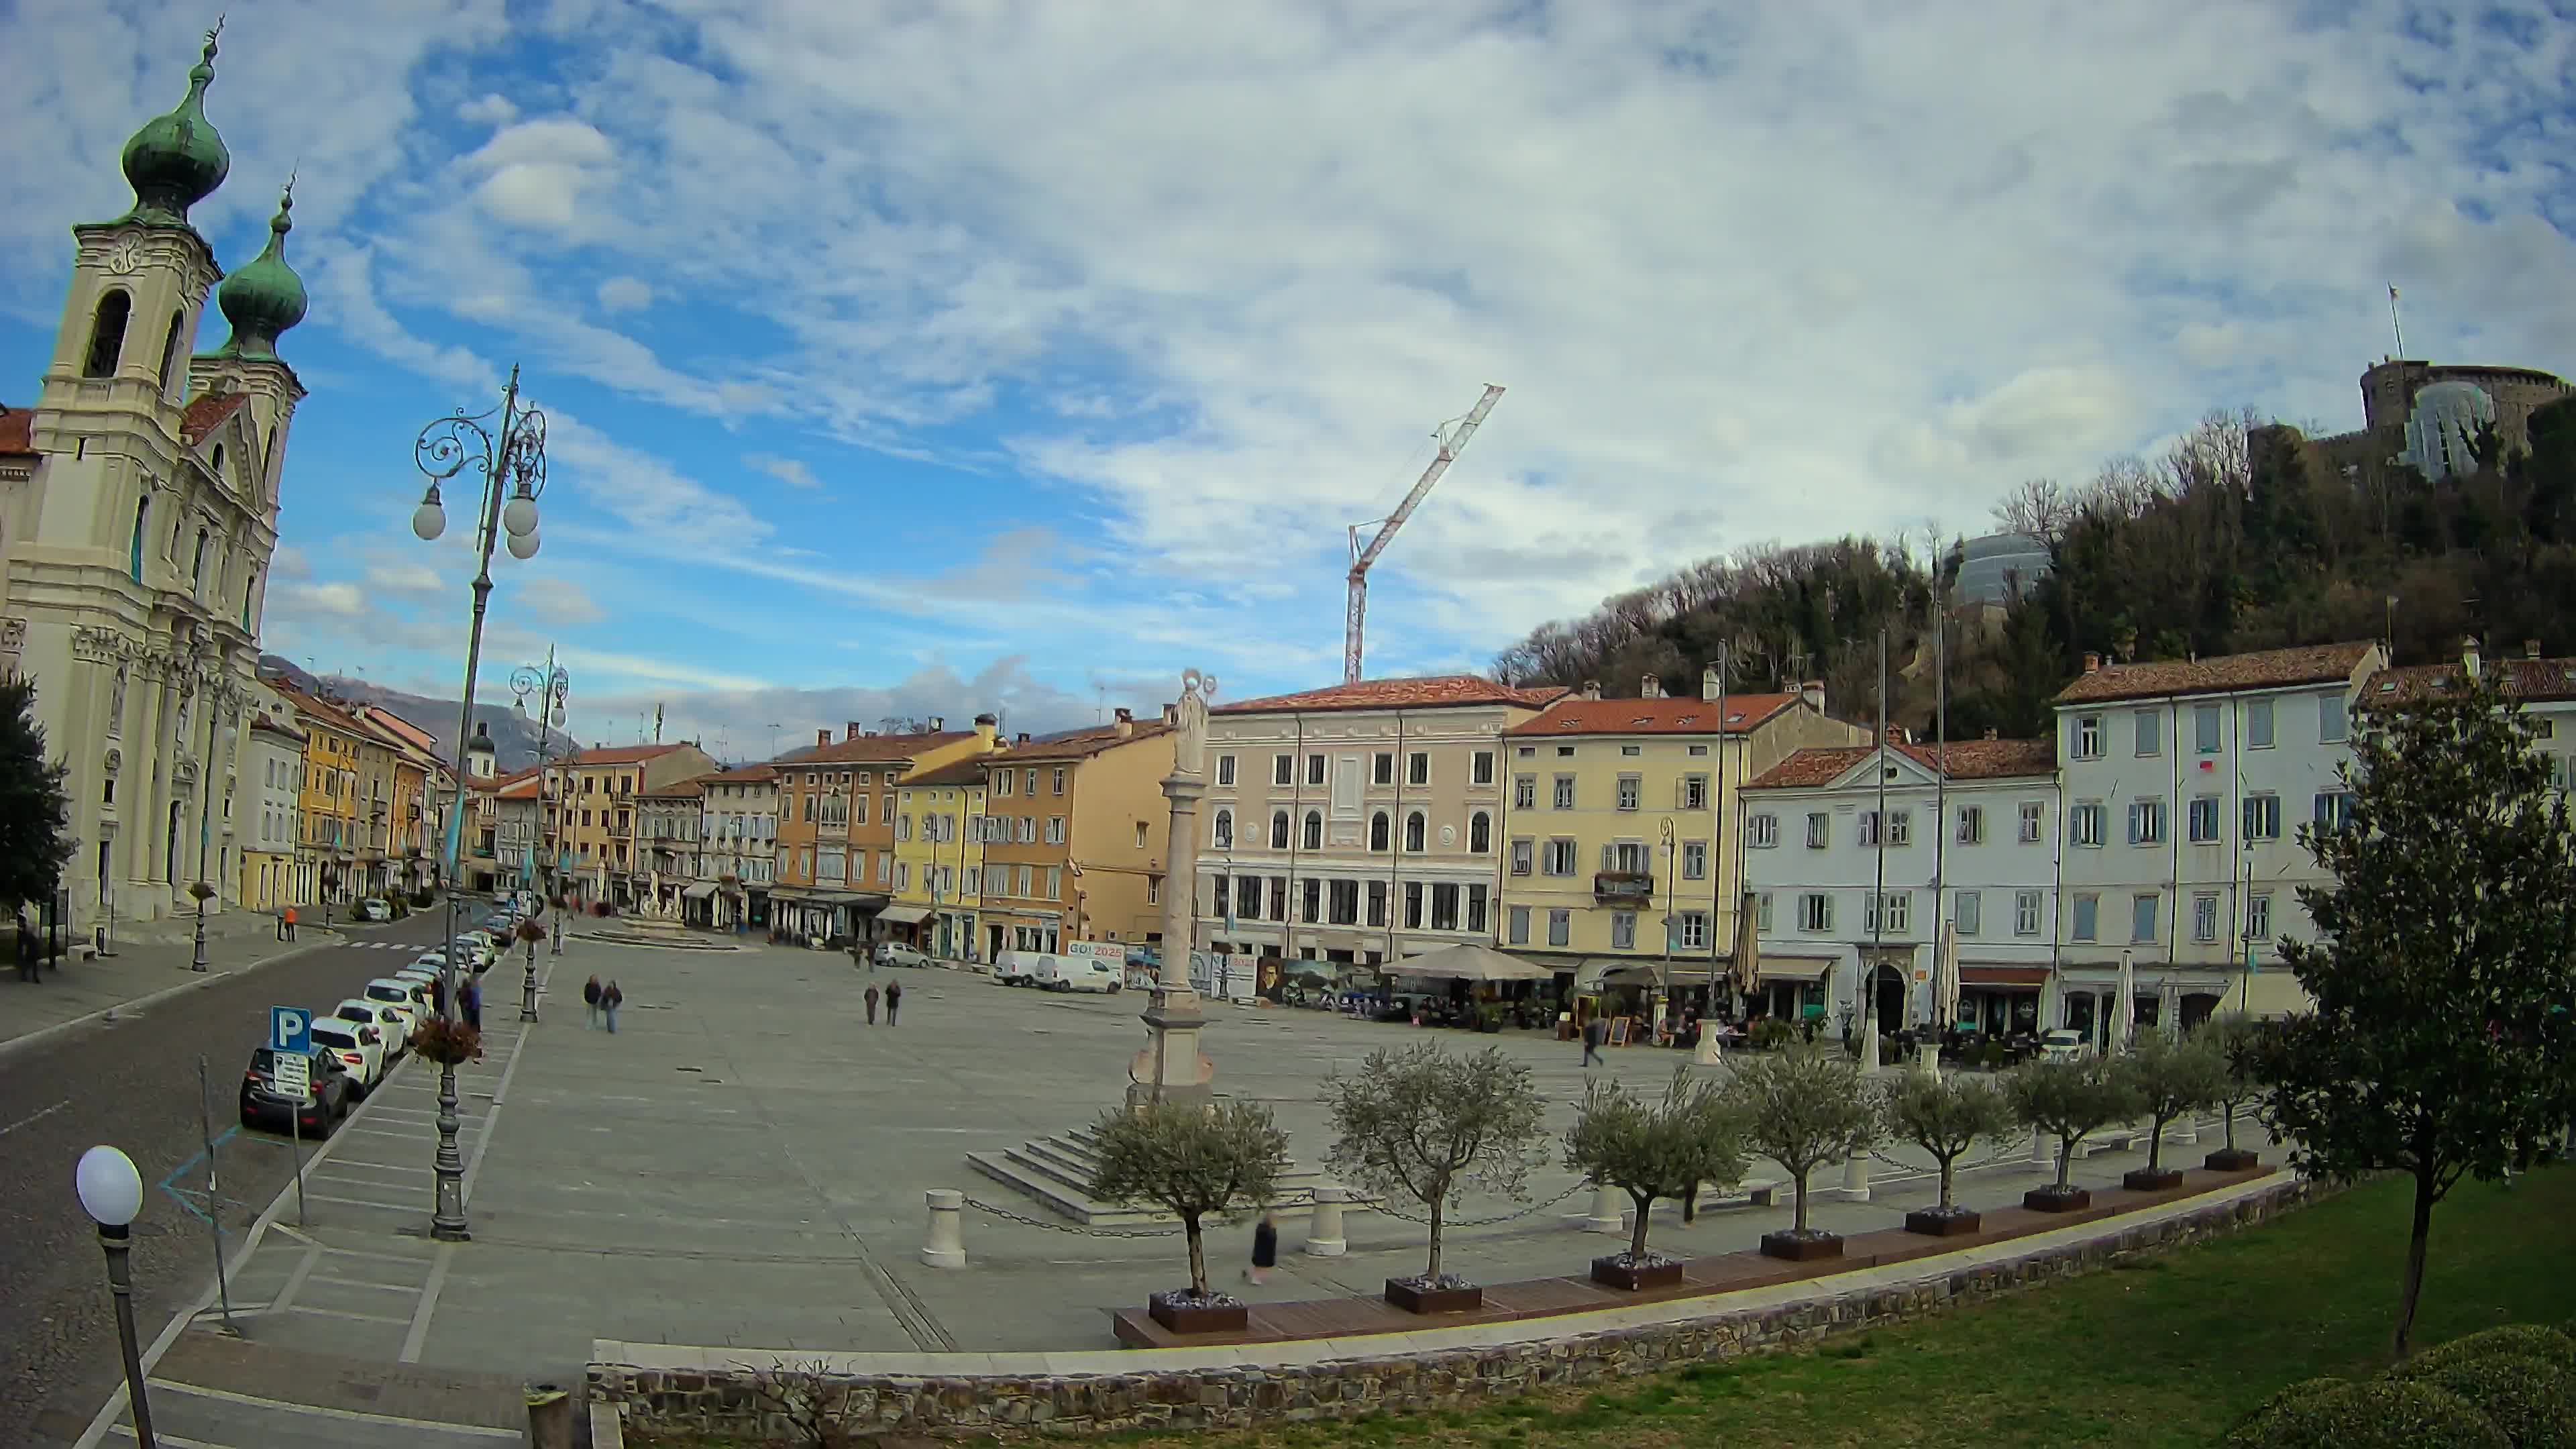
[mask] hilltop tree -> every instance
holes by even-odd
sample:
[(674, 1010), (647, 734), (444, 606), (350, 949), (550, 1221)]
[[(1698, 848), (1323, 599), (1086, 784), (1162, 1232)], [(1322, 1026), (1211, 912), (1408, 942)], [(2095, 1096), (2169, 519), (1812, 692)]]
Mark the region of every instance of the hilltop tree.
[(2550, 790), (2548, 760), (2532, 747), (2538, 731), (2491, 669), (2424, 698), (2362, 712), (2352, 733), (2353, 761), (2341, 771), (2354, 800), (2347, 824), (2301, 828), (2300, 841), (2335, 883), (2298, 891), (2318, 939), (2283, 943), (2283, 957), (2315, 1004), (2284, 1022), (2254, 1059), (2255, 1074), (2271, 1092), (2262, 1114), (2304, 1172), (2344, 1182), (2375, 1171), (2405, 1172), (2414, 1182), (2410, 1238), (2392, 1344), (2401, 1358), (2409, 1348), (2434, 1209), (2461, 1176), (2492, 1179), (2541, 1152), (2576, 1109), (2576, 836), (2566, 798)]

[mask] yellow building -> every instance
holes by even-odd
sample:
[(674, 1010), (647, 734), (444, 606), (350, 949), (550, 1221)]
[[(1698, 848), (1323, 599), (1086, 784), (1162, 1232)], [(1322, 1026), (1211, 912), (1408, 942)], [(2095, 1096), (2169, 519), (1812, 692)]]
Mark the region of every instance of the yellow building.
[(1594, 685), (1501, 732), (1507, 785), (1500, 832), (1506, 842), (1499, 937), (1504, 948), (1573, 973), (1575, 989), (1703, 986), (1717, 964), (1731, 958), (1743, 880), (1738, 789), (1799, 748), (1864, 743), (1868, 731), (1824, 716), (1821, 686), (1799, 693), (1725, 694), (1710, 671), (1697, 698), (1666, 696), (1652, 675), (1643, 680), (1640, 698), (1602, 699)]
[(989, 765), (998, 768), (1007, 754), (915, 769), (901, 778), (897, 791), (897, 820), (911, 823), (911, 830), (896, 835), (894, 901), (877, 919), (894, 928), (893, 934), (942, 959), (977, 959), (976, 921), (980, 905)]
[(303, 784), (298, 797), (299, 831), (296, 849), (296, 891), (299, 902), (350, 902), (359, 892), (354, 874), (361, 837), (359, 810), (359, 756), (369, 734), (350, 713), (319, 697), (279, 684), (272, 686), (294, 709), (296, 726), (305, 734)]
[(546, 765), (547, 841), (558, 870), (557, 890), (585, 905), (605, 901), (620, 909), (631, 907), (645, 891), (639, 891), (639, 871), (648, 879), (650, 868), (635, 845), (636, 795), (716, 771), (719, 763), (692, 743), (594, 748)]

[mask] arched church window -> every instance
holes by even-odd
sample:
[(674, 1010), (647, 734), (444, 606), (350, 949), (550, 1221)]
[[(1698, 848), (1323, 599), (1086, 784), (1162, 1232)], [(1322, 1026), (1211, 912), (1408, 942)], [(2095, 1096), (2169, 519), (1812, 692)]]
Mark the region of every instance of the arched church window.
[(131, 309), (130, 295), (122, 289), (111, 289), (102, 296), (94, 315), (93, 329), (83, 375), (89, 378), (107, 378), (113, 376), (119, 362)]
[(210, 538), (208, 530), (201, 527), (197, 535), (191, 569), (192, 587), (201, 587), (204, 580), (205, 566)]
[(132, 579), (139, 583), (143, 581), (143, 561), (144, 541), (150, 498), (148, 494), (138, 500), (130, 548), (129, 568)]
[(224, 482), (225, 450), (222, 444), (218, 443), (212, 452), (211, 471), (220, 487)]
[(258, 570), (254, 568), (248, 571), (243, 589), (241, 623), (246, 632), (252, 629), (253, 608), (258, 584)]
[(173, 311), (170, 321), (159, 372), (163, 394), (168, 398), (177, 387), (176, 370), (185, 322), (185, 313)]

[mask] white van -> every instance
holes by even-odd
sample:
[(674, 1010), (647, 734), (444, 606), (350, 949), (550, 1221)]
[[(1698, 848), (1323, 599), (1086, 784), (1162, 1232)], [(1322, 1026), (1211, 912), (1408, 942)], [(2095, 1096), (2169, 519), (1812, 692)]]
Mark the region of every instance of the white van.
[(1123, 967), (1095, 957), (1081, 956), (1045, 955), (1040, 957), (1035, 981), (1042, 987), (1055, 991), (1111, 993), (1118, 991), (1122, 985)]
[(999, 954), (994, 964), (993, 977), (996, 982), (1008, 986), (1020, 986), (1034, 984), (1038, 968), (1047, 958), (1041, 953), (1006, 950)]

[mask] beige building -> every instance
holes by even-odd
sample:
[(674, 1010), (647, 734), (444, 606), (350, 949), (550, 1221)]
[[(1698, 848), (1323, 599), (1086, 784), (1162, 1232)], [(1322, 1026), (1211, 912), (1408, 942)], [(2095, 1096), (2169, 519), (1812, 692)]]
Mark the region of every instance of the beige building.
[[(1173, 771), (1175, 742), (1168, 722), (1138, 723), (1123, 708), (1112, 725), (1013, 744), (1007, 751), (987, 756), (982, 851), (982, 879), (977, 923), (988, 962), (1004, 950), (1051, 951), (1072, 940), (1143, 942), (1159, 940), (1169, 809), (1159, 783)], [(922, 823), (904, 816), (896, 824), (898, 840), (909, 838)]]
[(637, 795), (716, 770), (717, 762), (694, 744), (680, 743), (593, 748), (547, 765), (550, 839), (563, 889), (585, 905), (605, 900), (622, 909), (635, 903)]
[(1500, 892), (1505, 793), (1502, 736), (1566, 692), (1560, 687), (1517, 688), (1464, 675), (1375, 680), (1223, 705), (1211, 711), (1207, 747), (1209, 788), (1201, 804), (1196, 899), (1200, 938), (1230, 953), (1377, 965), (1456, 943), (1494, 939)]
[(683, 894), (685, 916), (693, 923), (721, 929), (741, 929), (769, 924), (769, 894), (775, 879), (778, 822), (780, 811), (779, 766), (762, 762), (702, 776), (700, 876)]
[(1865, 743), (1867, 730), (1826, 717), (1821, 684), (1798, 693), (1725, 693), (1713, 668), (1692, 697), (1668, 697), (1655, 676), (1644, 677), (1637, 698), (1602, 698), (1596, 685), (1503, 732), (1507, 783), (1499, 829), (1504, 845), (1502, 945), (1574, 975), (1577, 990), (1593, 984), (1695, 986), (1706, 984), (1716, 963), (1731, 958), (1745, 880), (1739, 789), (1801, 748)]

